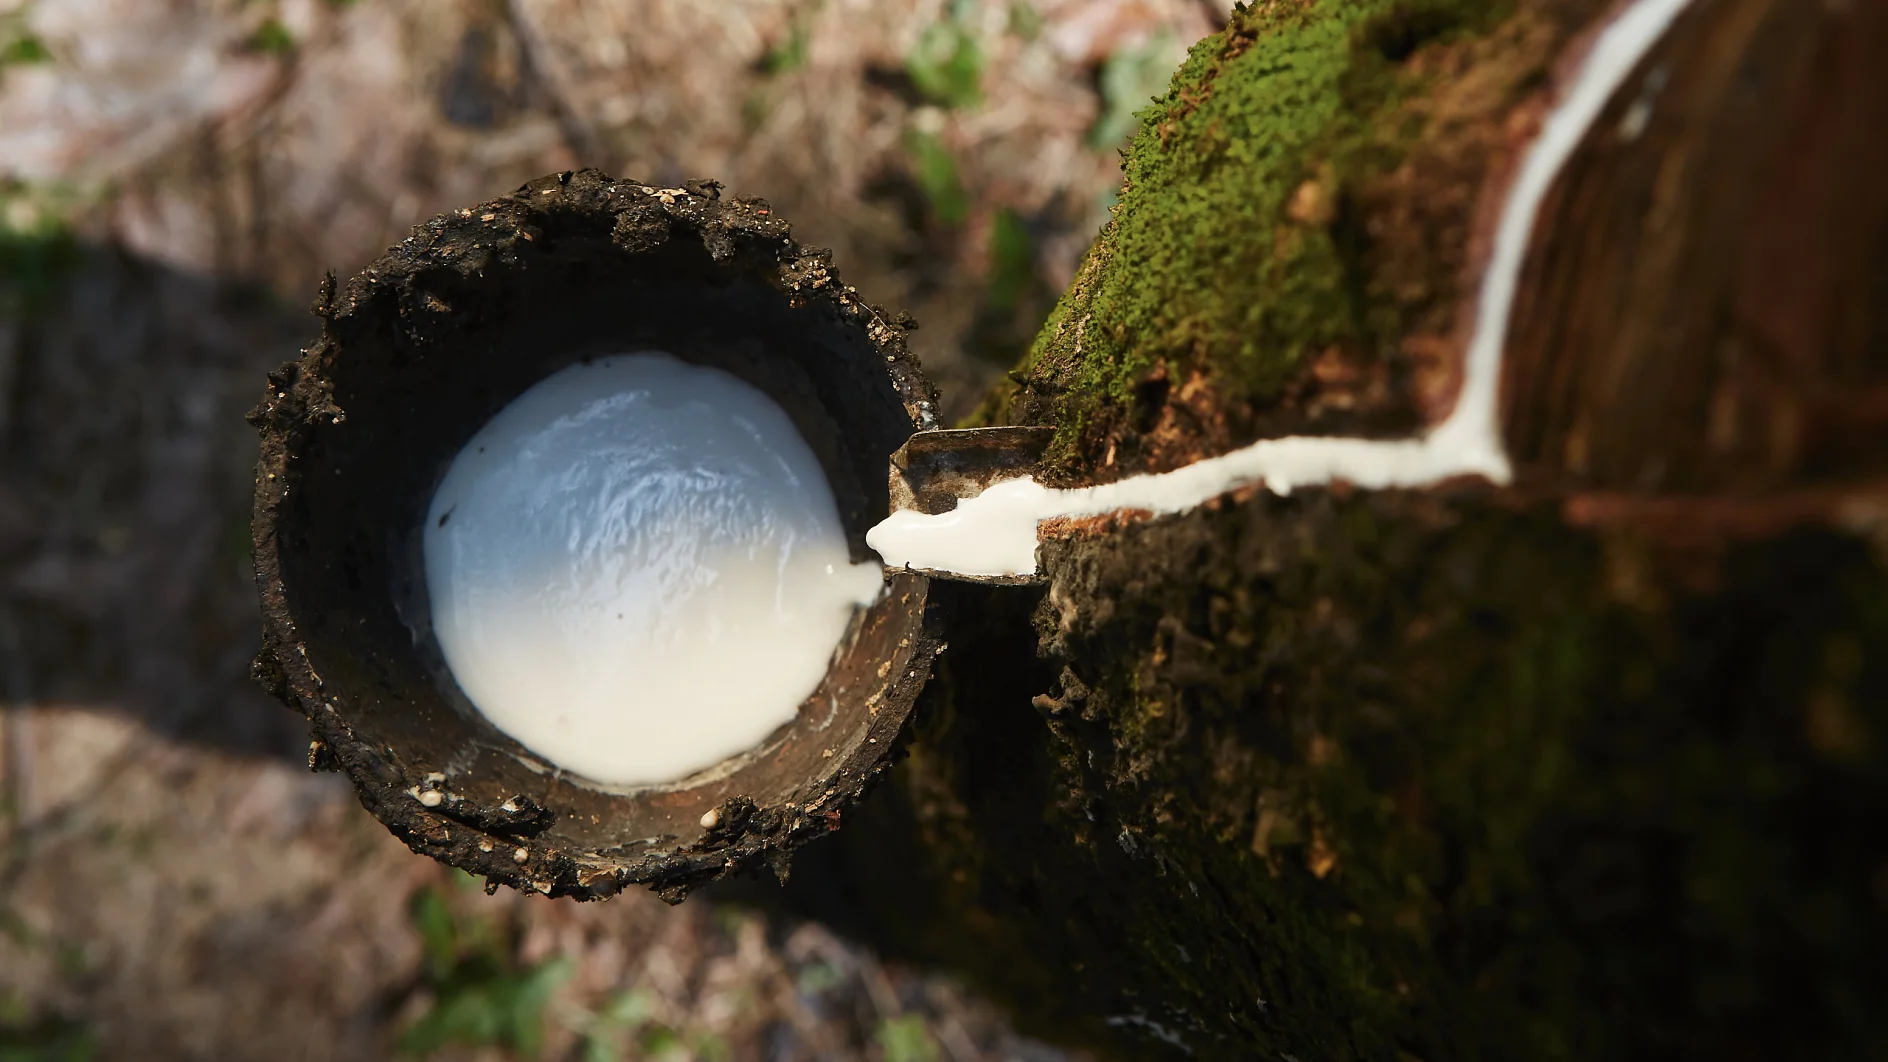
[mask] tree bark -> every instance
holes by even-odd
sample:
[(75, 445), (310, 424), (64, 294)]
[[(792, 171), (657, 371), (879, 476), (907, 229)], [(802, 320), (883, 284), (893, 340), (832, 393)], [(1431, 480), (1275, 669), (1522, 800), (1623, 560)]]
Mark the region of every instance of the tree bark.
[[(1177, 517), (1088, 521), (1042, 546), (1043, 588), (942, 587), (937, 595), (950, 645), (919, 707), (907, 760), (846, 828), (795, 867), (799, 900), (901, 952), (970, 970), (1041, 1028), (1111, 1044), (1124, 1055), (1243, 1059), (1888, 1058), (1888, 604), (1888, 73), (1888, 3), (1695, 0), (1608, 104), (1541, 209), (1505, 349), (1502, 423), (1516, 478), (1412, 490), (1244, 490)], [(1028, 357), (982, 419), (1055, 426), (1046, 473), (1060, 483), (1102, 482), (1284, 434), (1408, 435), (1440, 420), (1453, 400), (1479, 272), (1505, 188), (1563, 76), (1618, 6), (1601, 0), (1272, 0), (1239, 8), (1142, 117), (1119, 207)]]

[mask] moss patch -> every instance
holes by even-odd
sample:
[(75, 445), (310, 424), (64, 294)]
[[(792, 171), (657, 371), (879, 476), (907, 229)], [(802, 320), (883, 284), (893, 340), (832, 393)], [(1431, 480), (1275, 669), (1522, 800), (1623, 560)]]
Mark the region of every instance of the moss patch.
[[(1139, 113), (1139, 131), (1125, 155), (1121, 201), (1006, 393), (983, 416), (1059, 426), (1047, 469), (1055, 480), (1108, 479), (1128, 472), (1174, 466), (1265, 434), (1296, 432), (1394, 435), (1409, 432), (1423, 419), (1423, 345), (1408, 342), (1452, 317), (1475, 191), (1502, 138), (1489, 132), (1537, 87), (1560, 42), (1600, 5), (1590, 0), (1277, 0), (1236, 8), (1226, 29), (1194, 46), (1165, 94)], [(1188, 380), (1201, 380), (1212, 401), (1170, 411), (1169, 397)]]

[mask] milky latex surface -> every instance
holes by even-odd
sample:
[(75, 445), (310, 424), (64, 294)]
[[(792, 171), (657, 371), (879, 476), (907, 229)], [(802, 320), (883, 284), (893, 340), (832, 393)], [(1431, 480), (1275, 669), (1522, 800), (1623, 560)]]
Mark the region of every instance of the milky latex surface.
[(942, 514), (898, 510), (868, 532), (867, 542), (888, 564), (978, 577), (1035, 573), (1038, 522), (1129, 509), (1166, 513), (1182, 511), (1242, 485), (1260, 484), (1278, 493), (1341, 480), (1366, 489), (1424, 486), (1457, 476), (1475, 475), (1506, 484), (1512, 473), (1496, 417), (1501, 362), (1519, 281), (1542, 202), (1607, 103), (1693, 0), (1631, 0), (1601, 32), (1531, 145), (1504, 202), (1491, 258), (1483, 274), (1461, 391), (1450, 417), (1425, 435), (1403, 441), (1314, 436), (1271, 439), (1167, 473), (1136, 476), (1098, 487), (1047, 489), (1027, 477), (998, 483)]
[(532, 387), (499, 413), (465, 445), (434, 494), (424, 532), (425, 569), (436, 637), (454, 677), (471, 702), (499, 729), (555, 766), (606, 784), (647, 784), (676, 780), (763, 742), (819, 684), (856, 608), (875, 599), (884, 578), (879, 564), (852, 565), (833, 495), (817, 459), (783, 410), (766, 395), (725, 372), (642, 351), (571, 366)]

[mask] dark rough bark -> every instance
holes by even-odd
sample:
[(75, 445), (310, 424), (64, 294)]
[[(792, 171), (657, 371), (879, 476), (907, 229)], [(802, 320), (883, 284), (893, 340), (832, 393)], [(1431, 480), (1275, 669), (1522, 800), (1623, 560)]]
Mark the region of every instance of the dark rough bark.
[[(1569, 527), (1561, 508), (1465, 493), (1262, 496), (1049, 549), (1050, 586), (1033, 613), (1044, 661), (1016, 652), (1033, 634), (1016, 604), (960, 599), (987, 627), (952, 640), (897, 797), (872, 807), (882, 833), (919, 839), (894, 861), (849, 829), (849, 871), (865, 875), (878, 927), (903, 949), (968, 965), (1035, 1011), (1097, 1011), (1113, 1023), (1158, 1023), (1202, 1057), (1396, 1058), (1871, 1057), (1888, 1044), (1878, 1011), (1888, 860), (1877, 824), (1888, 806), (1880, 743), (1888, 700), (1888, 589), (1877, 551), (1841, 532), (1809, 528), (1705, 558), (1688, 548), (1667, 556), (1641, 531)], [(906, 876), (924, 867), (922, 901)]]
[[(1698, 0), (1600, 119), (1542, 215), (1509, 348), (1505, 409), (1517, 483), (1404, 491), (1245, 492), (1179, 516), (1074, 532), (1043, 547), (1046, 589), (954, 588), (940, 595), (951, 645), (919, 709), (912, 751), (890, 787), (802, 873), (805, 897), (897, 949), (970, 969), (1042, 1025), (1114, 1042), (1123, 1053), (1233, 1059), (1888, 1058), (1888, 633), (1888, 406), (1888, 184), (1879, 176), (1888, 4)], [(1204, 43), (1144, 120), (1120, 208), (994, 416), (1059, 426), (1054, 475), (1092, 482), (1285, 431), (1371, 431), (1431, 419), (1415, 364), (1436, 348), (1445, 382), (1462, 336), (1447, 320), (1487, 234), (1477, 228), (1541, 105), (1540, 83), (1604, 4), (1269, 2), (1235, 12), (1230, 30)], [(1229, 235), (1195, 253), (1175, 196), (1190, 181), (1202, 201), (1245, 187), (1245, 206), (1211, 216)], [(1322, 291), (1344, 311), (1314, 336), (1263, 329)], [(1466, 96), (1469, 129), (1423, 124)], [(1485, 190), (1439, 208), (1423, 192), (1440, 186)], [(1328, 248), (1332, 272), (1300, 272), (1305, 248)], [(1323, 401), (1351, 381), (1381, 401)], [(1425, 129), (1476, 148), (1444, 158)], [(1270, 132), (1266, 149), (1246, 156), (1223, 146)], [(1311, 53), (1339, 71), (1304, 81)], [(829, 869), (857, 891), (820, 894)], [(1346, 94), (1386, 82), (1370, 108)], [(1318, 119), (1322, 91), (1347, 104)]]

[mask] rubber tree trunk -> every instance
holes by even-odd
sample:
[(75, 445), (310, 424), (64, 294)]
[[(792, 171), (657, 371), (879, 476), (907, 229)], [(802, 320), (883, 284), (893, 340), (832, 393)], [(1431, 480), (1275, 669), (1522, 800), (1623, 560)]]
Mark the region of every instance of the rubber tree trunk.
[[(1541, 209), (1506, 347), (1501, 421), (1516, 478), (1412, 490), (1247, 490), (1178, 517), (1089, 521), (1043, 547), (1046, 588), (948, 587), (940, 593), (950, 641), (895, 779), (796, 872), (800, 897), (905, 953), (957, 964), (1012, 1001), (1037, 1028), (1109, 1042), (1124, 1053), (1230, 1059), (1888, 1058), (1888, 394), (1888, 2), (1694, 0), (1606, 106)], [(1619, 5), (1602, 0), (1271, 0), (1238, 8), (1142, 117), (1119, 206), (1025, 362), (983, 418), (1057, 427), (1048, 469), (1062, 483), (1105, 481), (1284, 434), (1406, 436), (1440, 420), (1453, 401), (1478, 280), (1504, 193), (1561, 80)]]

